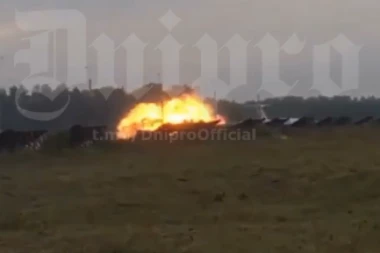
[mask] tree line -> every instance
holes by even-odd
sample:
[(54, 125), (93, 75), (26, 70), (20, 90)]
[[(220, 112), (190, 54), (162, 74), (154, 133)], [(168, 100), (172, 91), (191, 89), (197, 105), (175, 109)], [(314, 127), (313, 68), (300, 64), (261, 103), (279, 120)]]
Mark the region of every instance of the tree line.
[[(112, 127), (116, 126), (120, 119), (138, 102), (135, 97), (121, 89), (116, 89), (109, 87), (91, 90), (69, 89), (63, 84), (53, 89), (48, 85), (43, 85), (36, 85), (33, 89), (29, 90), (22, 88), (24, 92), (18, 92), (18, 88), (14, 86), (6, 90), (0, 88), (0, 129), (31, 130), (45, 129), (52, 130), (63, 130), (77, 124), (86, 126), (105, 125)], [(336, 117), (345, 116), (357, 119), (367, 116), (372, 116), (380, 118), (380, 98), (371, 97), (363, 98), (352, 98), (347, 96), (327, 97), (313, 97), (307, 98), (290, 96), (281, 98), (270, 98), (259, 102), (266, 105), (265, 110), (269, 117), (295, 117), (310, 116), (318, 119), (330, 116)], [(224, 116), (230, 121), (239, 121), (251, 117), (259, 117), (256, 109), (246, 106), (256, 101), (247, 102), (243, 104), (232, 101), (220, 100), (216, 102), (211, 99), (206, 100), (212, 104), (217, 105), (217, 112)], [(34, 112), (52, 112), (58, 110), (67, 104), (67, 108), (58, 117), (47, 121), (36, 120), (23, 115), (19, 108)], [(110, 93), (109, 98), (104, 97), (104, 92)]]

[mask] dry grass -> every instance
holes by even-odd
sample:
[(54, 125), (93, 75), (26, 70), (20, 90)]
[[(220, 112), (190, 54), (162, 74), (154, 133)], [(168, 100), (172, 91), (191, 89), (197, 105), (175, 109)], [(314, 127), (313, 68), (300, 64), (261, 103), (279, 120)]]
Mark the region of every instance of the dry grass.
[(105, 146), (79, 151), (64, 151), (59, 154), (20, 154), (1, 157), (0, 182), (0, 252), (51, 253), (93, 253), (214, 252), (285, 252), (379, 252), (380, 248), (380, 151), (379, 147), (380, 131), (374, 128), (336, 130), (296, 134), (285, 140), (267, 137), (250, 142), (156, 143), (146, 143)]

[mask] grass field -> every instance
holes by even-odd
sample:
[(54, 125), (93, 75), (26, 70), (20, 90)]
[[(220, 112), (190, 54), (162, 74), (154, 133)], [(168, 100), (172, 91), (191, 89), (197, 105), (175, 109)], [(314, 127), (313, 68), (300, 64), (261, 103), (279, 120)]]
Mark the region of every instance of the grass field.
[(367, 252), (379, 253), (380, 247), (380, 129), (357, 128), (296, 133), (285, 139), (274, 137), (263, 137), (251, 142), (224, 142), (156, 143), (152, 142), (104, 145), (82, 150), (65, 150), (58, 153), (28, 153), (0, 156), (0, 252), (51, 253), (125, 253), (198, 252), (211, 253), (260, 252), (264, 253), (281, 252)]

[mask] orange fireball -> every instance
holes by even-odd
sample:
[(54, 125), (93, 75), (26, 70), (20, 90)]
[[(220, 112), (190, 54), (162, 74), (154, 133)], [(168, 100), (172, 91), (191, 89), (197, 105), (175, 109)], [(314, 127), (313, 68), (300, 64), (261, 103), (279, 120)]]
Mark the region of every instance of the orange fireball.
[(180, 124), (188, 122), (196, 123), (205, 122), (211, 122), (216, 120), (220, 120), (219, 124), (225, 124), (225, 121), (223, 117), (215, 114), (213, 108), (207, 104), (199, 97), (194, 94), (186, 94), (179, 97), (173, 98), (160, 104), (161, 103), (142, 103), (138, 104), (129, 112), (127, 116), (120, 121), (117, 128), (117, 135), (119, 139), (129, 139), (134, 137), (138, 131), (154, 131), (161, 127), (164, 124)]

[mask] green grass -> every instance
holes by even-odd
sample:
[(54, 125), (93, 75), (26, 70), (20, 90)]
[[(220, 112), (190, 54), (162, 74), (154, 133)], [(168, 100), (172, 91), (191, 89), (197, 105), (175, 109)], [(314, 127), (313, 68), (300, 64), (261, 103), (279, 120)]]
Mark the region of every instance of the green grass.
[(349, 128), (338, 130), (304, 131), (290, 134), (288, 139), (266, 136), (251, 142), (223, 142), (157, 143), (151, 142), (102, 145), (85, 150), (62, 150), (49, 153), (24, 153), (0, 157), (0, 252), (51, 253), (122, 253), (199, 252), (211, 253), (260, 252), (375, 252), (380, 252), (380, 129), (362, 128)]

